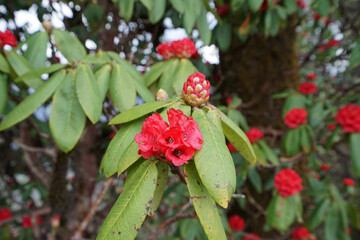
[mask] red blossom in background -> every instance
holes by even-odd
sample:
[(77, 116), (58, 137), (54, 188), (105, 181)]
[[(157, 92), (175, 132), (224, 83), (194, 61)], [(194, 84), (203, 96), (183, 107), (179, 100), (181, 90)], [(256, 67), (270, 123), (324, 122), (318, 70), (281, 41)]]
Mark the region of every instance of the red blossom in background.
[(230, 152), (237, 152), (236, 148), (229, 142), (228, 141), (227, 146)]
[(232, 101), (232, 99), (230, 96), (228, 99), (227, 97), (225, 101), (227, 105), (230, 105)]
[(15, 47), (17, 46), (17, 42), (16, 38), (9, 29), (4, 32), (0, 32), (0, 46), (2, 49), (4, 45), (9, 45), (13, 47)]
[(277, 190), (282, 197), (289, 197), (298, 193), (302, 190), (302, 180), (298, 174), (295, 171), (291, 169), (281, 169), (275, 176), (274, 181), (274, 185)]
[(355, 181), (353, 179), (349, 178), (345, 178), (344, 180), (343, 178), (343, 184), (347, 186), (355, 186)]
[(330, 124), (328, 127), (329, 131), (330, 129), (331, 131), (336, 129), (336, 125), (334, 124)]
[[(22, 219), (22, 226), (25, 228), (31, 228), (33, 226), (32, 223), (32, 218), (29, 216), (24, 216)], [(42, 220), (41, 216), (37, 216), (36, 218), (36, 222), (37, 224), (41, 224), (43, 220)]]
[(191, 159), (195, 151), (201, 149), (203, 140), (197, 122), (191, 117), (184, 115), (182, 111), (171, 108), (167, 113), (170, 125), (163, 120), (159, 113), (155, 113), (144, 121), (141, 133), (135, 136), (135, 140), (138, 144), (139, 148), (139, 154), (148, 159), (153, 156), (161, 158), (165, 158), (176, 166), (179, 166)]
[(255, 128), (251, 128), (248, 132), (245, 133), (251, 143), (255, 143), (264, 137), (264, 135), (259, 129), (254, 127)]
[(314, 81), (317, 79), (317, 75), (314, 73), (309, 73), (306, 75), (306, 79)]
[[(269, 7), (268, 2), (267, 0), (264, 0), (262, 4), (259, 9), (259, 11), (263, 11)], [(277, 0), (273, 0), (273, 5), (277, 5)]]
[(197, 72), (189, 76), (186, 82), (184, 83), (183, 88), (183, 96), (187, 104), (198, 107), (202, 106), (207, 102), (208, 102), (210, 95), (210, 88), (211, 86), (209, 81), (205, 79), (205, 75), (201, 73)]
[(297, 128), (299, 125), (308, 123), (307, 122), (307, 116), (308, 114), (306, 110), (302, 108), (294, 108), (292, 109), (286, 113), (285, 117), (284, 122), (289, 128)]
[(165, 61), (166, 60), (172, 58), (175, 56), (174, 49), (171, 47), (169, 42), (166, 42), (159, 44), (157, 48), (157, 53), (163, 57)]
[(293, 239), (297, 239), (306, 240), (311, 238), (310, 232), (304, 227), (300, 227), (296, 229), (295, 229), (292, 234), (291, 236)]
[(320, 167), (321, 170), (325, 171), (329, 171), (330, 167), (328, 164), (321, 164)]
[(314, 20), (318, 21), (321, 20), (322, 16), (320, 14), (316, 13), (315, 12), (314, 17), (313, 15)]
[(305, 2), (301, 0), (297, 0), (296, 3), (300, 8), (305, 9), (306, 7), (306, 6)]
[(230, 8), (229, 4), (225, 4), (221, 5), (216, 5), (216, 10), (217, 14), (221, 17), (225, 17), (228, 13), (230, 9)]
[(319, 51), (323, 51), (327, 48), (326, 47), (325, 45), (322, 45), (318, 46), (318, 48)]
[(305, 83), (301, 83), (298, 88), (298, 91), (303, 94), (307, 95), (312, 94), (317, 92), (317, 88), (316, 84), (309, 82), (303, 82)]
[(12, 217), (12, 213), (10, 209), (4, 208), (2, 209), (0, 209), (0, 222), (1, 222), (8, 219)]
[(333, 39), (332, 39), (325, 45), (327, 48), (334, 47), (338, 47), (340, 45), (340, 41)]
[(335, 118), (335, 121), (341, 125), (343, 129), (344, 132), (349, 133), (360, 132), (360, 106), (353, 104), (349, 104), (339, 110)]
[(195, 43), (190, 39), (189, 38), (185, 38), (181, 40), (174, 41), (171, 43), (171, 47), (178, 58), (189, 58), (196, 53)]
[(250, 233), (249, 235), (251, 236), (246, 236), (242, 239), (245, 240), (261, 240), (260, 236), (254, 233)]
[(230, 226), (232, 230), (237, 231), (241, 231), (243, 230), (245, 226), (245, 222), (243, 218), (238, 215), (234, 215), (229, 218), (229, 226)]
[(115, 137), (116, 133), (114, 132), (112, 132), (109, 136), (110, 141), (111, 140)]

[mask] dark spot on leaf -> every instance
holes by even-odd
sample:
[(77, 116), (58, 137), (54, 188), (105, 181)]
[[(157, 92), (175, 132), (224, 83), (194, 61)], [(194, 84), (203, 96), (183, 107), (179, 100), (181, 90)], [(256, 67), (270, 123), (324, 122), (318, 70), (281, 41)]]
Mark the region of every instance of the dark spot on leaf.
[(215, 184), (216, 189), (217, 188), (220, 188), (220, 185), (219, 184)]
[(146, 210), (149, 211), (150, 207), (148, 207), (150, 206), (146, 207)]
[(151, 199), (146, 203), (151, 204), (152, 203), (152, 199)]
[(115, 234), (115, 232), (112, 233)]
[(159, 184), (156, 185), (159, 186)]
[(200, 183), (197, 179), (197, 184), (200, 185)]
[(136, 225), (134, 223), (134, 229), (138, 232), (139, 232), (139, 228), (136, 228)]
[(153, 184), (156, 184), (156, 179), (154, 177), (153, 181)]
[(121, 235), (121, 232), (119, 230), (118, 235)]

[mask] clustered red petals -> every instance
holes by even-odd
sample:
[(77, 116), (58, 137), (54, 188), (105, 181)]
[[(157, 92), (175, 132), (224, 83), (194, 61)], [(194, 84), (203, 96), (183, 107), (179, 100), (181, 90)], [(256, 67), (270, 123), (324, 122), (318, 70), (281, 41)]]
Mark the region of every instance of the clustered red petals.
[(230, 152), (237, 152), (236, 148), (229, 142), (228, 141), (227, 146)]
[(184, 39), (171, 42), (171, 43), (167, 42), (161, 43), (157, 48), (157, 53), (162, 56), (165, 60), (170, 59), (175, 57), (180, 58), (197, 58), (198, 53), (196, 49), (195, 44), (190, 38), (184, 38)]
[(343, 129), (344, 132), (349, 133), (360, 132), (360, 106), (353, 104), (349, 104), (339, 110), (335, 118), (335, 121), (341, 125)]
[(292, 109), (286, 113), (285, 117), (284, 122), (289, 128), (297, 128), (299, 125), (308, 123), (307, 122), (307, 116), (308, 114), (306, 110), (302, 108), (294, 108)]
[(298, 90), (300, 93), (305, 94), (307, 95), (312, 94), (317, 92), (317, 88), (316, 84), (309, 82), (304, 82), (299, 85)]
[(240, 231), (244, 229), (245, 227), (245, 222), (243, 218), (238, 215), (234, 215), (229, 218), (229, 226), (230, 226), (232, 230), (236, 231)]
[(328, 127), (328, 129), (332, 131), (336, 129), (336, 125), (334, 124), (330, 124)]
[(176, 166), (179, 166), (189, 161), (194, 154), (195, 150), (201, 150), (203, 139), (197, 123), (193, 118), (184, 115), (182, 111), (171, 108), (167, 113), (170, 125), (163, 120), (159, 113), (155, 113), (144, 121), (142, 131), (135, 136), (135, 140), (139, 147), (139, 155), (142, 155), (146, 160), (153, 156), (161, 158), (165, 158)]
[(8, 219), (12, 217), (12, 213), (10, 209), (4, 208), (2, 209), (0, 209), (0, 222)]
[(317, 75), (314, 73), (309, 73), (306, 75), (306, 79), (311, 80), (313, 81), (317, 79)]
[(334, 47), (338, 47), (340, 45), (340, 41), (333, 39), (332, 39), (325, 45), (327, 48)]
[(254, 127), (255, 128), (251, 128), (248, 132), (245, 133), (251, 143), (255, 143), (264, 137), (264, 135), (259, 129)]
[(187, 104), (188, 104), (195, 107), (195, 106), (199, 107), (204, 105), (204, 104), (208, 102), (210, 95), (210, 88), (211, 86), (209, 81), (205, 79), (205, 75), (201, 73), (198, 72), (193, 74), (188, 77), (187, 82), (184, 83), (183, 88), (183, 96)]
[(325, 171), (329, 171), (330, 167), (328, 164), (321, 164), (320, 167), (321, 170)]
[(345, 178), (344, 180), (343, 178), (343, 184), (347, 186), (355, 186), (355, 181), (353, 179), (349, 178)]
[[(31, 228), (33, 226), (32, 223), (32, 218), (29, 216), (24, 216), (22, 219), (22, 226), (25, 228)], [(36, 218), (36, 222), (38, 225), (41, 224), (43, 220), (42, 220), (41, 216), (37, 216)]]
[(227, 15), (230, 9), (230, 8), (229, 4), (225, 4), (221, 5), (216, 5), (216, 10), (217, 14), (221, 17), (223, 17)]
[(292, 234), (292, 236), (291, 234), (292, 239), (296, 239), (305, 240), (311, 239), (311, 236), (309, 231), (304, 227), (300, 227), (296, 229), (295, 229)]
[(15, 47), (17, 46), (17, 42), (16, 37), (12, 34), (10, 30), (6, 30), (5, 32), (0, 32), (0, 46), (2, 49), (4, 45), (9, 45), (13, 47)]
[(260, 236), (254, 233), (250, 233), (249, 235), (244, 237), (243, 240), (261, 240)]
[(306, 6), (305, 2), (301, 0), (297, 0), (296, 3), (301, 9), (305, 9), (306, 7)]
[[(259, 9), (259, 11), (263, 11), (269, 7), (268, 2), (268, 0), (264, 0), (262, 4)], [(277, 0), (273, 0), (273, 5), (277, 5)]]
[(291, 169), (281, 169), (275, 176), (274, 181), (274, 185), (277, 190), (282, 197), (289, 197), (296, 194), (302, 190), (302, 180), (298, 174), (293, 170)]

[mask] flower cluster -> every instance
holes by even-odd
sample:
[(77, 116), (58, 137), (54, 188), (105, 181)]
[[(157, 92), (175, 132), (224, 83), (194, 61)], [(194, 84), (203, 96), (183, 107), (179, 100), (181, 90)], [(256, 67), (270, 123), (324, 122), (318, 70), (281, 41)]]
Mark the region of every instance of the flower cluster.
[(15, 47), (17, 46), (17, 42), (16, 37), (12, 34), (10, 30), (6, 30), (5, 32), (0, 32), (0, 48), (3, 48), (4, 45), (9, 45), (13, 47)]
[(306, 75), (306, 79), (314, 81), (317, 79), (317, 75), (314, 73), (309, 73)]
[[(22, 218), (22, 226), (25, 228), (31, 228), (33, 226), (32, 223), (32, 218), (30, 216), (26, 216)], [(38, 225), (42, 223), (43, 220), (42, 220), (41, 216), (37, 216), (36, 218), (36, 222)]]
[(308, 114), (306, 110), (302, 108), (294, 108), (292, 109), (286, 113), (285, 117), (284, 122), (289, 128), (297, 128), (299, 125), (308, 123), (307, 122), (307, 116)]
[(323, 51), (328, 48), (334, 47), (338, 47), (340, 45), (340, 41), (333, 39), (332, 38), (329, 42), (323, 45), (320, 45), (318, 48), (319, 51)]
[(307, 95), (312, 94), (317, 92), (317, 88), (316, 84), (309, 82), (304, 82), (299, 85), (298, 90), (300, 93), (305, 94)]
[(343, 178), (343, 184), (347, 186), (355, 186), (355, 181), (353, 179), (349, 178), (345, 178), (344, 180)]
[(302, 180), (298, 174), (293, 170), (291, 169), (281, 169), (275, 176), (274, 181), (274, 185), (277, 190), (282, 197), (289, 197), (296, 194), (302, 190)]
[(296, 229), (295, 229), (292, 234), (291, 236), (293, 238), (291, 239), (308, 240), (316, 240), (316, 237), (312, 236), (308, 230), (304, 227), (300, 227)]
[(230, 8), (229, 4), (225, 4), (221, 5), (216, 5), (216, 10), (217, 14), (221, 17), (225, 17), (228, 13), (230, 9)]
[(344, 132), (349, 133), (360, 132), (360, 106), (353, 104), (349, 104), (339, 110), (335, 118), (335, 121), (341, 125), (343, 129)]
[(251, 128), (248, 132), (245, 133), (251, 143), (255, 143), (264, 137), (264, 135), (259, 129), (254, 127), (255, 128)]
[(0, 222), (1, 222), (8, 219), (12, 217), (12, 213), (10, 209), (4, 208), (2, 209), (0, 209)]
[(159, 113), (155, 113), (144, 121), (141, 132), (135, 136), (135, 140), (139, 147), (139, 155), (142, 155), (146, 160), (154, 156), (160, 158), (165, 158), (176, 166), (179, 166), (189, 161), (194, 154), (195, 150), (201, 149), (203, 140), (197, 122), (191, 117), (184, 115), (182, 111), (171, 108), (167, 113), (169, 122), (169, 124), (163, 120)]
[(183, 96), (187, 104), (198, 107), (202, 106), (206, 103), (208, 102), (210, 95), (210, 88), (211, 86), (208, 80), (205, 79), (205, 75), (201, 73), (198, 72), (193, 74), (188, 77), (187, 82), (184, 83), (183, 88)]
[(234, 215), (229, 218), (229, 225), (232, 230), (236, 231), (240, 231), (244, 229), (245, 227), (245, 222), (243, 218), (238, 215)]
[(329, 171), (330, 170), (330, 166), (327, 164), (321, 164), (320, 167), (321, 170), (325, 171)]
[(254, 233), (250, 233), (249, 235), (244, 237), (243, 240), (260, 240), (261, 239), (260, 236)]
[(195, 44), (192, 40), (188, 38), (184, 38), (184, 39), (171, 42), (171, 43), (167, 42), (161, 43), (157, 48), (157, 53), (162, 56), (165, 60), (170, 59), (175, 57), (180, 58), (191, 58), (192, 56), (197, 54), (197, 50), (196, 49)]
[(296, 3), (301, 9), (305, 9), (306, 7), (306, 6), (305, 2), (301, 0), (297, 0)]

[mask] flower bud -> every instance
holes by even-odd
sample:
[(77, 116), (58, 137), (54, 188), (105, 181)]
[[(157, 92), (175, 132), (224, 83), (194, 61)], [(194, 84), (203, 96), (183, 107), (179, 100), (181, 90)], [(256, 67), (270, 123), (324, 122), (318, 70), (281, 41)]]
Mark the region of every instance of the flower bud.
[(53, 27), (50, 21), (44, 21), (43, 20), (42, 25), (44, 28), (46, 32), (51, 32), (53, 28)]
[(164, 90), (160, 88), (156, 94), (155, 96), (155, 100), (158, 101), (168, 100), (169, 98), (168, 93)]
[(187, 104), (194, 107), (200, 107), (204, 105), (208, 102), (210, 94), (210, 82), (205, 79), (205, 75), (201, 73), (197, 72), (189, 76), (183, 87), (183, 96)]

